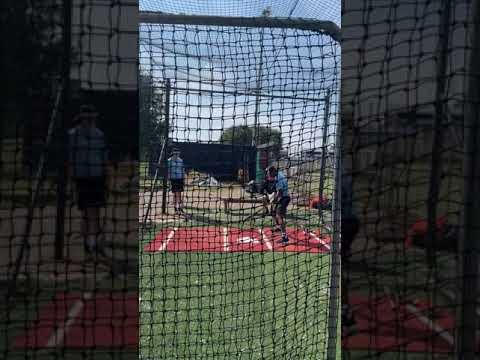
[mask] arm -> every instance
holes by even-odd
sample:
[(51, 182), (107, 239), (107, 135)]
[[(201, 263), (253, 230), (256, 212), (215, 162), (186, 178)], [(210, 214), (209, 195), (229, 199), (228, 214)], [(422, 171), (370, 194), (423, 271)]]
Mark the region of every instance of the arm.
[(283, 192), (282, 193), (282, 189), (279, 189), (275, 191), (274, 195), (273, 202), (275, 202), (275, 203), (279, 201), (279, 200), (282, 196)]

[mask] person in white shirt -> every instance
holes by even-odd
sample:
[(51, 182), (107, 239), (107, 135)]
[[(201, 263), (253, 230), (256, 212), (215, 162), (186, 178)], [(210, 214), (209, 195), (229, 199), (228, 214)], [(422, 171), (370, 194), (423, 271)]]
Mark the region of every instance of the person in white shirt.
[(184, 182), (185, 172), (184, 163), (180, 156), (180, 152), (178, 148), (174, 148), (172, 152), (172, 156), (168, 160), (168, 177), (170, 181), (171, 186), (171, 190), (173, 194), (174, 198), (174, 206), (176, 214), (183, 214), (183, 200)]

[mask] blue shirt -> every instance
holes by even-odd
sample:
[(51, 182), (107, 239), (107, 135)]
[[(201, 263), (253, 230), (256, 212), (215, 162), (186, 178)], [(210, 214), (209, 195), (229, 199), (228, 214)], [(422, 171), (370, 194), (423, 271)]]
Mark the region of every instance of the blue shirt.
[(97, 128), (93, 127), (92, 128), (76, 127), (69, 132), (69, 160), (73, 171), (72, 176), (77, 178), (94, 177), (100, 177), (105, 175), (105, 166), (108, 159), (108, 154), (103, 132)]
[(174, 159), (169, 157), (168, 162), (168, 171), (169, 179), (177, 180), (185, 178), (184, 177), (184, 167), (183, 160), (180, 158)]
[(275, 185), (276, 191), (281, 192), (282, 197), (288, 196), (288, 182), (286, 177), (283, 172), (279, 171), (276, 178), (276, 182)]

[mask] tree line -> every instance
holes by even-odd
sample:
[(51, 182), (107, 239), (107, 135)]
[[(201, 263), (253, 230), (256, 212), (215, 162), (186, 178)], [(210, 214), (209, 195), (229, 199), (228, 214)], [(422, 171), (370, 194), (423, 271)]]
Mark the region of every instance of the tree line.
[[(155, 80), (150, 73), (140, 72), (139, 79), (139, 110), (140, 132), (140, 159), (147, 162), (149, 154), (153, 148), (160, 146), (163, 142), (165, 134), (165, 108), (164, 87)], [(223, 130), (219, 139), (219, 143), (238, 145), (244, 145), (248, 146), (252, 144), (252, 139), (254, 136), (254, 127), (249, 125), (234, 125)], [(258, 126), (256, 130), (257, 137), (255, 143), (259, 145), (268, 143), (272, 145), (271, 150), (275, 153), (279, 153), (282, 146), (282, 137), (280, 131), (271, 127), (265, 126)]]

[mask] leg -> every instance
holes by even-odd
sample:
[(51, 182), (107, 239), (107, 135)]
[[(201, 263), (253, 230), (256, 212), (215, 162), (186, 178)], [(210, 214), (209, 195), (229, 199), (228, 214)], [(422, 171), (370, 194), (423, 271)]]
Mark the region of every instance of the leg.
[(178, 193), (178, 207), (180, 211), (183, 211), (183, 193), (184, 192), (180, 191)]
[(278, 214), (275, 216), (275, 220), (278, 227), (279, 226), (282, 233), (282, 235), (286, 234), (286, 228), (285, 221), (284, 217), (280, 214)]
[(178, 199), (177, 192), (175, 191), (173, 191), (173, 198), (175, 213), (179, 212), (178, 211), (178, 201), (177, 197)]
[(83, 239), (85, 244), (87, 243), (88, 235), (88, 218), (87, 213), (85, 209), (81, 209), (81, 235)]
[(94, 207), (86, 209), (87, 217), (87, 235), (90, 243), (88, 244), (94, 246), (97, 244), (99, 235), (100, 235), (101, 230), (100, 223), (100, 209), (96, 207)]
[(101, 207), (105, 206), (106, 195), (105, 194), (105, 179), (101, 178), (96, 179), (89, 180), (89, 188), (87, 193), (86, 191), (84, 195), (85, 199), (86, 229), (87, 240), (86, 243), (89, 251), (93, 251), (95, 249), (101, 249), (103, 240), (102, 236), (101, 215)]
[(183, 212), (183, 199), (184, 183), (184, 179), (180, 179), (182, 180), (179, 180), (177, 198), (177, 205), (180, 212)]

